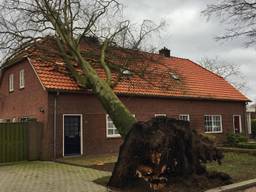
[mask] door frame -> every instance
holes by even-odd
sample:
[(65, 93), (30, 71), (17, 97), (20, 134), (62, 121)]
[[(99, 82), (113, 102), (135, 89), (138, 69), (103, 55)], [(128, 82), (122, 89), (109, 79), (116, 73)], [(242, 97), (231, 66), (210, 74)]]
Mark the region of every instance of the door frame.
[(241, 115), (235, 115), (237, 114), (233, 115), (233, 131), (235, 134), (235, 117), (238, 116), (239, 117), (239, 121), (240, 131), (239, 129), (240, 132), (238, 133), (242, 133), (242, 122)]
[(63, 124), (62, 128), (63, 136), (62, 134), (63, 138), (63, 150), (62, 152), (64, 158), (65, 156), (65, 143), (64, 128), (64, 120), (65, 116), (80, 116), (80, 155), (83, 155), (83, 115), (81, 114), (63, 114), (63, 119), (62, 117)]

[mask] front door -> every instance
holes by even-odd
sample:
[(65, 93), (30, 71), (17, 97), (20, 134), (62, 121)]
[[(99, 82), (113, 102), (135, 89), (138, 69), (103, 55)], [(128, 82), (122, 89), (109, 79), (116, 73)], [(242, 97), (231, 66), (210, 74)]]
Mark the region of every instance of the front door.
[(241, 116), (239, 115), (235, 115), (234, 114), (233, 119), (234, 133), (238, 133), (236, 134), (241, 133)]
[(64, 115), (64, 156), (75, 155), (80, 155), (81, 153), (81, 128), (82, 116), (80, 115)]

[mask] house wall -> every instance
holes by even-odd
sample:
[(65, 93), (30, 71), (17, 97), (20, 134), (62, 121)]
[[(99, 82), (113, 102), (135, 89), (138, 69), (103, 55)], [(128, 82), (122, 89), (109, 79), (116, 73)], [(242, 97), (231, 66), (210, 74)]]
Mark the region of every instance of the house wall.
[[(83, 114), (83, 155), (91, 154), (110, 153), (117, 152), (122, 141), (120, 138), (106, 138), (106, 114), (100, 104), (94, 96), (82, 94), (61, 94), (57, 96), (52, 93), (49, 96), (49, 127), (53, 126), (53, 115), (54, 97), (57, 97), (57, 122), (56, 145), (57, 157), (63, 157), (63, 114)], [(209, 114), (218, 114), (222, 115), (223, 134), (213, 134), (222, 142), (225, 138), (225, 134), (229, 132), (233, 132), (233, 114), (241, 115), (243, 131), (246, 130), (245, 107), (245, 103), (241, 102), (235, 102), (191, 100), (168, 99), (160, 98), (138, 97), (126, 97), (122, 96), (121, 99), (131, 112), (135, 114), (138, 120), (147, 120), (153, 117), (155, 113), (165, 113), (169, 117), (178, 118), (179, 114), (189, 114), (190, 116), (191, 127), (196, 129), (200, 132), (204, 132), (204, 115)]]
[[(49, 139), (52, 134), (49, 133), (47, 126), (47, 121), (48, 113), (47, 109), (48, 101), (48, 93), (43, 88), (28, 60), (24, 59), (24, 60), (8, 68), (4, 69), (0, 83), (0, 119), (8, 119), (12, 120), (14, 118), (18, 120), (23, 117), (28, 117), (35, 118), (44, 124), (42, 135), (43, 135), (42, 142), (43, 149), (42, 150), (43, 153), (49, 154), (49, 149), (44, 149), (49, 146)], [(19, 71), (24, 68), (25, 80), (25, 87), (22, 89), (19, 88)], [(14, 91), (9, 93), (9, 77), (10, 73), (14, 75)], [(45, 156), (44, 154), (41, 155)]]

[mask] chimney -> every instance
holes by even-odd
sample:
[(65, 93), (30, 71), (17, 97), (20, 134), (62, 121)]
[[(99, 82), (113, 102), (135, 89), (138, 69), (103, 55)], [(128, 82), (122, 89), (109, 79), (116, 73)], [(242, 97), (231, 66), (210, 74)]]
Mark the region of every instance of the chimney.
[(170, 50), (165, 47), (159, 50), (159, 54), (166, 57), (170, 57)]

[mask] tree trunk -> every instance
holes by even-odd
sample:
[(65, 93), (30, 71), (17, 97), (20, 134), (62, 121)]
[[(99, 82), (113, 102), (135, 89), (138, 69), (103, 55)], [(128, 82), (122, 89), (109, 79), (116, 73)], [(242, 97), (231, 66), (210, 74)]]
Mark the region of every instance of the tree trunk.
[(101, 79), (97, 74), (95, 70), (90, 66), (83, 65), (87, 73), (86, 74), (87, 79), (92, 90), (102, 105), (105, 110), (109, 115), (116, 127), (119, 133), (122, 137), (125, 136), (128, 131), (136, 121), (136, 119), (132, 114), (125, 106), (116, 95), (112, 89), (106, 81)]

